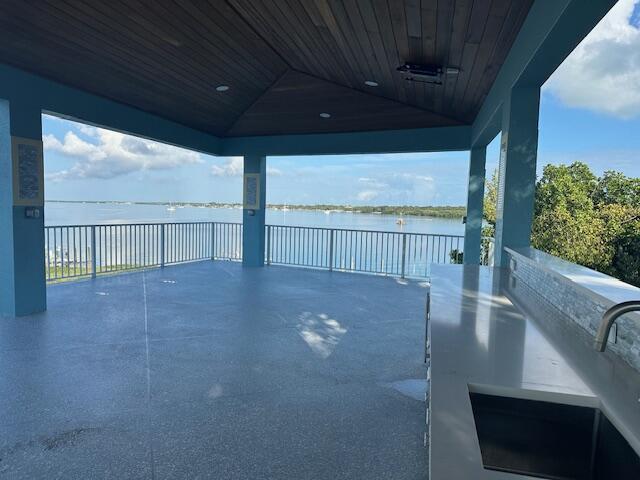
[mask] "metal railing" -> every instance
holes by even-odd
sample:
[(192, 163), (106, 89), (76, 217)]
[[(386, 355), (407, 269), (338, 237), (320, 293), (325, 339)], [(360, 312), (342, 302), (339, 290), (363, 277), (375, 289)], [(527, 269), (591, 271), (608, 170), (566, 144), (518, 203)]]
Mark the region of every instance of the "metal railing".
[(290, 226), (266, 225), (266, 264), (290, 265), (335, 270), (400, 276), (405, 277), (427, 277), (430, 263), (461, 263), (464, 240), (462, 236), (330, 228)]
[(242, 260), (242, 224), (236, 223), (206, 222), (185, 222), (183, 223), (151, 223), (129, 224), (45, 226), (45, 273), (47, 281), (56, 281), (69, 278), (93, 276), (109, 273), (209, 259)]
[[(45, 226), (45, 242), (46, 280), (52, 281), (132, 270), (209, 259), (216, 260), (220, 259), (238, 261), (242, 260), (242, 223), (184, 222), (180, 223), (158, 223)], [(265, 263), (353, 272), (423, 278), (429, 276), (429, 265), (435, 263), (462, 263), (464, 236), (449, 235), (292, 226), (266, 225)]]

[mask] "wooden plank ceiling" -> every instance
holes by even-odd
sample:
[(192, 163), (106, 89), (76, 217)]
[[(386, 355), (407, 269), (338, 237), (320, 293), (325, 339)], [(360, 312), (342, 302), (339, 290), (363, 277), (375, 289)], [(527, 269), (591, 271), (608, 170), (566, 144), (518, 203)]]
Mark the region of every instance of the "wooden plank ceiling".
[[(0, 5), (0, 61), (216, 135), (227, 136), (336, 132), (443, 126), (472, 123), (534, 0), (111, 0), (1, 0)], [(446, 75), (442, 85), (408, 82), (395, 69), (406, 61), (458, 67), (460, 73)], [(226, 92), (215, 91), (218, 85), (230, 86)], [(379, 83), (377, 87), (366, 86), (367, 80)], [(331, 118), (322, 118), (319, 113), (329, 113)]]

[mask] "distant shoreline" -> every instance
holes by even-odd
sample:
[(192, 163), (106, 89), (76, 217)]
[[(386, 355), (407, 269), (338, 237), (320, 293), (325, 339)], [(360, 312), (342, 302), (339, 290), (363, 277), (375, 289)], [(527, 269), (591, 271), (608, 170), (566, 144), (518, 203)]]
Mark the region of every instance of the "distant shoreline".
[[(276, 210), (321, 211), (327, 213), (340, 212), (368, 214), (411, 216), (439, 218), (462, 218), (466, 213), (466, 208), (462, 206), (390, 206), (386, 205), (370, 206), (332, 205), (328, 204), (302, 205), (268, 204), (267, 208)], [(47, 203), (99, 204), (128, 205), (139, 205), (170, 206), (178, 208), (184, 207), (209, 208), (243, 208), (241, 203), (197, 202), (154, 202), (132, 201), (93, 201), (71, 200), (46, 200)]]

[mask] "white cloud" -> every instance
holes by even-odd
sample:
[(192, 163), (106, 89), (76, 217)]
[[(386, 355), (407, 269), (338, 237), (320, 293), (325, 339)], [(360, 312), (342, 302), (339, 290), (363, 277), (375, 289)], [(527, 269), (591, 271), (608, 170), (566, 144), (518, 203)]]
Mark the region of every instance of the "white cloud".
[(301, 177), (310, 176), (317, 176), (324, 175), (322, 176), (338, 175), (352, 171), (355, 165), (349, 164), (347, 159), (345, 159), (345, 163), (341, 164), (314, 165), (310, 165), (299, 167), (294, 167), (289, 169), (290, 174)]
[(77, 127), (80, 132), (88, 136), (93, 138), (98, 136), (98, 128), (93, 126), (82, 124), (78, 124)]
[(46, 179), (56, 182), (70, 179), (91, 178), (97, 178), (108, 179), (138, 171), (171, 169), (185, 165), (203, 163), (200, 154), (176, 147), (100, 128), (82, 125), (77, 127), (80, 132), (92, 138), (92, 142), (84, 140), (72, 131), (68, 131), (61, 141), (52, 134), (48, 134), (43, 137), (44, 151), (53, 151), (77, 159), (70, 169), (62, 170), (48, 174)]
[(94, 160), (104, 158), (107, 154), (96, 145), (91, 144), (82, 140), (74, 133), (69, 130), (61, 143), (53, 134), (48, 134), (43, 137), (44, 150), (48, 150), (57, 151), (73, 157), (88, 157)]
[(365, 202), (369, 202), (378, 198), (387, 190), (389, 189), (389, 185), (385, 182), (381, 180), (376, 178), (366, 177), (361, 177), (357, 180), (366, 189), (359, 192), (356, 197), (360, 201)]
[[(241, 176), (243, 173), (243, 157), (231, 157), (226, 159), (225, 163), (221, 165), (217, 164), (212, 165), (210, 172), (212, 176), (223, 177), (228, 177)], [(267, 167), (267, 175), (278, 176), (283, 175), (282, 171), (276, 168)]]
[(358, 182), (363, 184), (367, 187), (371, 189), (375, 189), (380, 190), (388, 187), (387, 183), (375, 178), (363, 177), (362, 177), (358, 179)]
[(225, 164), (221, 165), (216, 164), (212, 165), (211, 170), (211, 174), (214, 176), (225, 177), (238, 176), (242, 175), (243, 171), (243, 157), (232, 157), (226, 160)]
[(392, 178), (400, 181), (414, 183), (419, 183), (423, 182), (426, 183), (430, 183), (434, 181), (433, 177), (423, 175), (419, 175), (407, 173), (401, 174), (394, 174)]
[(570, 55), (546, 83), (545, 88), (562, 101), (567, 106), (584, 108), (622, 118), (630, 118), (640, 115), (640, 30), (636, 21), (632, 21), (638, 0), (620, 0), (596, 27)]
[(375, 200), (379, 203), (411, 203), (413, 198), (422, 200), (433, 199), (434, 191), (434, 179), (429, 176), (421, 175), (410, 173), (393, 173), (382, 178), (370, 177), (361, 177), (357, 179), (358, 183), (362, 184), (363, 190), (359, 191), (356, 195), (357, 200), (361, 202), (370, 202)]
[(357, 195), (357, 199), (361, 201), (370, 201), (375, 199), (379, 197), (382, 192), (380, 191), (368, 190), (364, 190), (366, 191), (360, 191)]

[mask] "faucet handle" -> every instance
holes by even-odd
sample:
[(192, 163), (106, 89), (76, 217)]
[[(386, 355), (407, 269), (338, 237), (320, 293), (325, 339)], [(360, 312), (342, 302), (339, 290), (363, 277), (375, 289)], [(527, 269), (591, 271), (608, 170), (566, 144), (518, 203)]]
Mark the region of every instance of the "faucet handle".
[(594, 342), (594, 347), (597, 351), (602, 352), (605, 350), (612, 325), (620, 316), (633, 311), (640, 311), (640, 300), (633, 300), (631, 301), (621, 302), (609, 308), (604, 314), (596, 335)]

